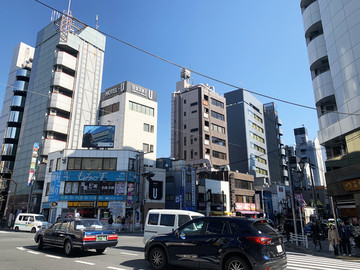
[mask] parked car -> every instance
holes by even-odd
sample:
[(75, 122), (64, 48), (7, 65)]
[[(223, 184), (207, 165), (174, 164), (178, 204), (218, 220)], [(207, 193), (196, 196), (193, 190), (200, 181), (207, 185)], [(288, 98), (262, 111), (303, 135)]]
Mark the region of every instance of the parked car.
[(143, 243), (145, 244), (148, 239), (155, 235), (169, 233), (173, 231), (185, 223), (195, 218), (203, 217), (204, 215), (200, 213), (185, 210), (167, 209), (151, 209), (147, 214), (144, 230)]
[(40, 214), (26, 213), (21, 213), (16, 217), (13, 228), (16, 231), (29, 231), (33, 233), (40, 230), (41, 229), (47, 229), (49, 225), (49, 223), (45, 220), (44, 216)]
[(270, 226), (266, 220), (262, 219), (250, 219), (238, 217), (212, 217), (208, 216), (195, 219), (188, 222), (173, 232), (168, 234), (155, 236), (146, 242), (144, 253), (145, 259), (149, 261), (153, 269), (160, 270), (165, 269), (168, 264), (186, 267), (194, 267), (198, 269), (219, 269), (223, 270), (240, 269), (246, 270), (259, 269), (286, 269), (287, 263), (287, 259), (284, 250), (284, 244), (283, 237)]
[(34, 238), (35, 241), (38, 245), (38, 249), (43, 249), (44, 246), (54, 246), (63, 248), (66, 255), (70, 255), (76, 247), (77, 248), (82, 250), (95, 249), (98, 254), (103, 253), (107, 247), (116, 246), (118, 242), (118, 234), (113, 230), (104, 230), (102, 223), (96, 219), (73, 218), (58, 219), (49, 229), (38, 231)]

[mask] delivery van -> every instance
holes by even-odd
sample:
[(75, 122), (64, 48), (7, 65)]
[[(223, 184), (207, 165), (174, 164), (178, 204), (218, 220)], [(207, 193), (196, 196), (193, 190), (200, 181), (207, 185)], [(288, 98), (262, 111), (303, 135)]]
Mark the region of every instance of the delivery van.
[(151, 209), (147, 214), (144, 229), (144, 234), (143, 241), (144, 245), (152, 236), (159, 234), (164, 234), (169, 233), (173, 231), (190, 220), (204, 216), (203, 214), (191, 211), (184, 210), (168, 209)]
[(13, 228), (16, 231), (29, 231), (33, 233), (41, 229), (47, 229), (49, 224), (45, 219), (43, 215), (39, 214), (27, 213), (21, 213), (16, 217), (15, 222)]

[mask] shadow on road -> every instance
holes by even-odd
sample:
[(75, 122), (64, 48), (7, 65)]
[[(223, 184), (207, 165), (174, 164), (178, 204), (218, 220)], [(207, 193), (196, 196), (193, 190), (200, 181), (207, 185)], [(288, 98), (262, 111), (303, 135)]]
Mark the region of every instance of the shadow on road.
[(144, 247), (140, 247), (128, 246), (117, 246), (112, 248), (117, 249), (119, 249), (128, 251), (143, 252), (144, 252)]
[(86, 250), (74, 249), (72, 255), (68, 256), (65, 255), (64, 252), (63, 248), (58, 247), (46, 246), (42, 249), (38, 250), (36, 245), (33, 245), (29, 246), (23, 246), (24, 248), (35, 251), (40, 252), (44, 254), (52, 255), (67, 258), (86, 257), (95, 256), (99, 256), (106, 255), (106, 249), (104, 254), (97, 254), (95, 250)]

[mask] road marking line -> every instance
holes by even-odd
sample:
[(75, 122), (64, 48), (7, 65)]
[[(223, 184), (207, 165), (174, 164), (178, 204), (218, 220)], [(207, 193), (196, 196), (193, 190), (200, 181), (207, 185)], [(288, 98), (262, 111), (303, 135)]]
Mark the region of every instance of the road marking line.
[(110, 267), (106, 267), (109, 269), (118, 270), (126, 270), (123, 268), (118, 268), (109, 266)]
[(6, 231), (0, 231), (0, 233), (6, 233), (4, 234), (9, 233), (11, 232)]
[(83, 261), (75, 260), (75, 262), (89, 265), (95, 265), (95, 263), (92, 263)]
[(33, 254), (37, 254), (35, 255), (41, 254), (39, 252), (35, 252), (35, 251), (28, 250), (27, 252)]
[(25, 251), (23, 250), (27, 250), (23, 247), (16, 247), (17, 249)]
[(120, 252), (120, 254), (124, 255), (137, 256), (139, 255), (137, 254), (124, 252)]
[(60, 259), (63, 257), (52, 255), (45, 255), (48, 257), (53, 258)]

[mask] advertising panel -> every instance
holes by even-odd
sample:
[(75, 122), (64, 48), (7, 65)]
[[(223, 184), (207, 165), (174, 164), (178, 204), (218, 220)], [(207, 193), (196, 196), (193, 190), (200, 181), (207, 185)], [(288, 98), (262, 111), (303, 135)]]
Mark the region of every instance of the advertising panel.
[(36, 164), (38, 156), (39, 147), (39, 143), (37, 142), (35, 142), (33, 146), (33, 150), (31, 158), (31, 162), (30, 167), (28, 181), (28, 186), (31, 186), (32, 184), (32, 182), (35, 176), (34, 176), (36, 168)]
[(114, 146), (115, 126), (95, 126), (85, 125), (84, 128), (83, 136), (82, 147), (95, 148), (113, 148)]

